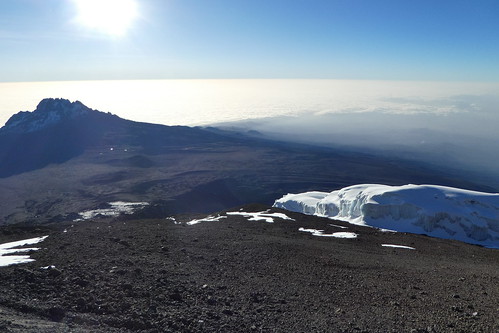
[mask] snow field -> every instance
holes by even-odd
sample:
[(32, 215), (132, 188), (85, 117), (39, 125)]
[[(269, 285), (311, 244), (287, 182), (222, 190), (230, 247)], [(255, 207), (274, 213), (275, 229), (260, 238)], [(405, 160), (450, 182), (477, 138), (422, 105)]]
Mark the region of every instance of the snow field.
[(351, 232), (337, 232), (330, 234), (324, 234), (324, 230), (310, 229), (308, 229), (301, 227), (297, 230), (304, 232), (308, 232), (312, 234), (314, 236), (326, 237), (343, 238), (357, 238), (358, 234)]
[(447, 239), (453, 239), (492, 248), (499, 248), (499, 194), (492, 194), (434, 185), (415, 185), (393, 186), (373, 184), (363, 184), (348, 187), (328, 193), (324, 192), (308, 192), (297, 194), (288, 194), (275, 201), (274, 206), (279, 208), (311, 215), (316, 215), (346, 221), (350, 223), (401, 232), (407, 232)]
[(78, 213), (82, 217), (75, 220), (75, 222), (86, 220), (94, 218), (98, 216), (107, 216), (109, 217), (118, 216), (122, 214), (133, 214), (137, 209), (142, 208), (150, 204), (146, 202), (129, 202), (117, 201), (115, 202), (109, 202), (110, 208), (91, 210)]
[(49, 236), (40, 237), (11, 242), (0, 244), (0, 267), (30, 262), (35, 261), (28, 255), (9, 255), (15, 253), (26, 252), (39, 250), (39, 248), (23, 248), (17, 249), (17, 247), (36, 244), (42, 241)]

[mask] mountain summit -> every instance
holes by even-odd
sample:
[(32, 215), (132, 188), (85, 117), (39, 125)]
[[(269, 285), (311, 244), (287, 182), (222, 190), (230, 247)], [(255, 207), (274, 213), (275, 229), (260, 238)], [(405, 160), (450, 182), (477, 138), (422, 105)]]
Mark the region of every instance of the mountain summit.
[(87, 107), (82, 103), (78, 101), (72, 102), (66, 99), (58, 98), (46, 98), (41, 101), (33, 112), (26, 111), (22, 111), (12, 116), (0, 130), (4, 132), (17, 133), (27, 133), (37, 131), (65, 120), (75, 119), (88, 114), (91, 112), (97, 112)]

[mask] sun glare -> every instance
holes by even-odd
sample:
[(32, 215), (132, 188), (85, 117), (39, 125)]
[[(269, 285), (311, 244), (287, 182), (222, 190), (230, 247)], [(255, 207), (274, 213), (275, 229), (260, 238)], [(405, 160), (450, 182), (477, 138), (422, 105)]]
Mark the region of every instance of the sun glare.
[(119, 37), (125, 35), (133, 22), (138, 17), (138, 6), (136, 0), (73, 0), (77, 11), (76, 22), (81, 25), (87, 28), (110, 36)]

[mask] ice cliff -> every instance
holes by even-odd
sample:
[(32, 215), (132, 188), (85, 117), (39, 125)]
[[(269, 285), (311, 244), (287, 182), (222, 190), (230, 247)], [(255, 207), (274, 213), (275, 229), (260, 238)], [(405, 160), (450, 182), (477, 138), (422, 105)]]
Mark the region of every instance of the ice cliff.
[(292, 211), (344, 220), (353, 223), (402, 232), (424, 234), (435, 237), (458, 240), (487, 247), (499, 248), (499, 194), (493, 194), (433, 185), (415, 185), (393, 186), (370, 184), (349, 186), (329, 193), (325, 192), (309, 192), (298, 194), (289, 194), (275, 201), (274, 206)]

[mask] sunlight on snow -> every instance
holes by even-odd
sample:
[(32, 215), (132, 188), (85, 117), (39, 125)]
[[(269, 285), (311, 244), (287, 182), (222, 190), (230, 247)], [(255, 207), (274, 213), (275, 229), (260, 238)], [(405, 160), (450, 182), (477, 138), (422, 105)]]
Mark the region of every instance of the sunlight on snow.
[(137, 209), (142, 208), (150, 204), (146, 202), (127, 202), (117, 201), (115, 202), (109, 202), (110, 207), (108, 208), (98, 209), (81, 212), (78, 214), (82, 217), (74, 220), (75, 221), (81, 221), (90, 219), (101, 216), (109, 217), (118, 216), (122, 214), (133, 214)]
[(314, 236), (325, 237), (344, 238), (348, 239), (357, 238), (358, 234), (351, 232), (337, 232), (330, 234), (324, 234), (324, 230), (312, 229), (308, 229), (300, 227), (298, 230), (303, 232), (307, 232), (312, 234)]
[(40, 237), (34, 238), (0, 244), (0, 267), (12, 265), (17, 264), (26, 263), (34, 261), (29, 255), (10, 255), (8, 254), (16, 253), (34, 251), (39, 250), (39, 248), (26, 248), (14, 249), (17, 247), (35, 244), (43, 241), (47, 236)]
[(216, 217), (210, 216), (207, 217), (202, 219), (195, 219), (190, 221), (185, 224), (189, 225), (193, 225), (198, 224), (202, 222), (209, 222), (220, 221), (220, 219), (227, 218), (227, 216), (218, 216)]
[(267, 213), (266, 211), (264, 212), (251, 213), (243, 212), (227, 212), (227, 215), (237, 215), (242, 216), (248, 218), (248, 221), (263, 221), (269, 223), (273, 223), (275, 218), (294, 221), (295, 220), (282, 213)]
[[(294, 221), (295, 220), (282, 213), (268, 213), (267, 211), (263, 212), (250, 213), (240, 211), (242, 212), (227, 212), (226, 215), (237, 216), (242, 216), (248, 218), (248, 221), (263, 221), (269, 223), (273, 223), (275, 218)], [(219, 216), (215, 217), (213, 216), (209, 216), (201, 219), (195, 219), (185, 223), (188, 225), (194, 225), (203, 222), (207, 222), (220, 221), (220, 219), (227, 218), (227, 216)]]
[(406, 249), (415, 250), (415, 248), (413, 247), (405, 246), (401, 245), (387, 244), (381, 244), (382, 247), (398, 248), (402, 249)]

